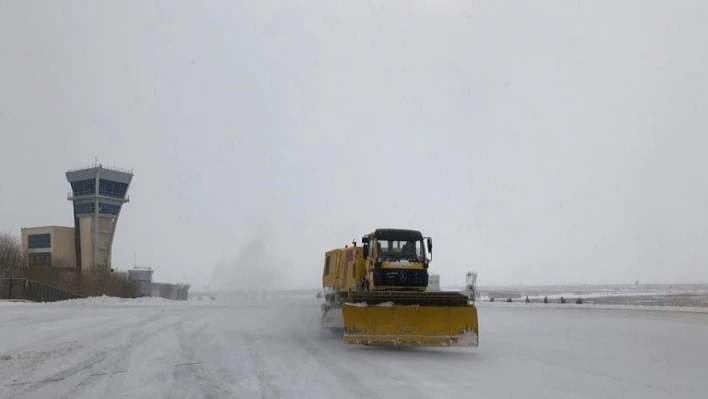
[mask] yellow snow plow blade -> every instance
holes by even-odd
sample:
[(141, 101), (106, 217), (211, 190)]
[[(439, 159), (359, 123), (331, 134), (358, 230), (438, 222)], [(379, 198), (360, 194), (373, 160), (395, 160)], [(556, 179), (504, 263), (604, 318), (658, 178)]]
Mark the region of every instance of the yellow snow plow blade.
[(385, 346), (455, 346), (478, 347), (478, 327), (477, 310), (475, 306), (466, 304), (453, 306), (427, 305), (394, 305), (389, 302), (372, 305), (364, 303), (345, 303), (342, 307), (342, 312), (344, 328), (344, 344), (359, 344)]

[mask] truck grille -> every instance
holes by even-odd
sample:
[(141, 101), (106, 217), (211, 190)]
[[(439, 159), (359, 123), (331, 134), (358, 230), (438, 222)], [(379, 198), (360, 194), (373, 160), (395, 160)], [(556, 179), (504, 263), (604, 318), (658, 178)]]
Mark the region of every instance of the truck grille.
[(426, 287), (428, 282), (428, 275), (426, 270), (389, 269), (380, 269), (373, 272), (374, 284), (377, 286), (413, 287)]

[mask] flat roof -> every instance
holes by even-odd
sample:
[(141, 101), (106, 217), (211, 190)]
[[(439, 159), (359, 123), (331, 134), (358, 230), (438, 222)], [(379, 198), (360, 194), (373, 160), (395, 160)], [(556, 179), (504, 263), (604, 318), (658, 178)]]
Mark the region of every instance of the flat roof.
[(405, 239), (417, 239), (422, 237), (422, 233), (420, 231), (407, 229), (385, 228), (379, 228), (374, 231), (374, 236), (378, 238), (385, 237), (399, 237)]
[(40, 226), (26, 227), (22, 227), (21, 230), (37, 229), (52, 228), (67, 228), (74, 229), (74, 227), (72, 226), (65, 226), (51, 225), (47, 225), (45, 226)]
[(83, 169), (67, 171), (66, 176), (67, 180), (70, 182), (95, 178), (97, 172), (101, 174), (99, 178), (129, 184), (131, 181), (133, 176), (132, 172), (108, 168), (101, 166), (92, 167)]

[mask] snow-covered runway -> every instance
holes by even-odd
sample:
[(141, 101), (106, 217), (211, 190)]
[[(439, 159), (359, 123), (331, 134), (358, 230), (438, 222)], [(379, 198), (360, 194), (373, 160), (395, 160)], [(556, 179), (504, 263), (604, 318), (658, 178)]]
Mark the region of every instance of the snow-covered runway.
[(447, 349), (389, 349), (349, 346), (317, 328), (320, 301), (312, 295), (271, 294), (247, 296), (243, 302), (230, 299), (182, 302), (154, 301), (112, 301), (90, 300), (48, 304), (0, 304), (0, 380), (0, 398), (222, 398), (521, 398), (704, 398), (708, 393), (708, 379), (704, 378), (708, 362), (708, 314), (653, 311), (545, 308), (480, 304), (480, 347)]

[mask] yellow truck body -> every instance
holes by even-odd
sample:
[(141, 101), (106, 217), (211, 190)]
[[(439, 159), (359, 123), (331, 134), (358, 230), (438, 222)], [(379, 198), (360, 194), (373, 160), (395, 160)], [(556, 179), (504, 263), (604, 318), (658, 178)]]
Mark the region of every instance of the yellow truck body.
[(363, 246), (352, 245), (326, 251), (322, 279), (325, 301), (322, 307), (322, 324), (327, 327), (342, 328), (344, 344), (355, 344), (395, 346), (478, 346), (478, 320), (476, 307), (463, 292), (427, 291), (429, 258), (432, 252), (432, 241), (428, 237), (426, 250), (426, 241), (418, 231), (398, 229), (379, 229), (362, 238)]

